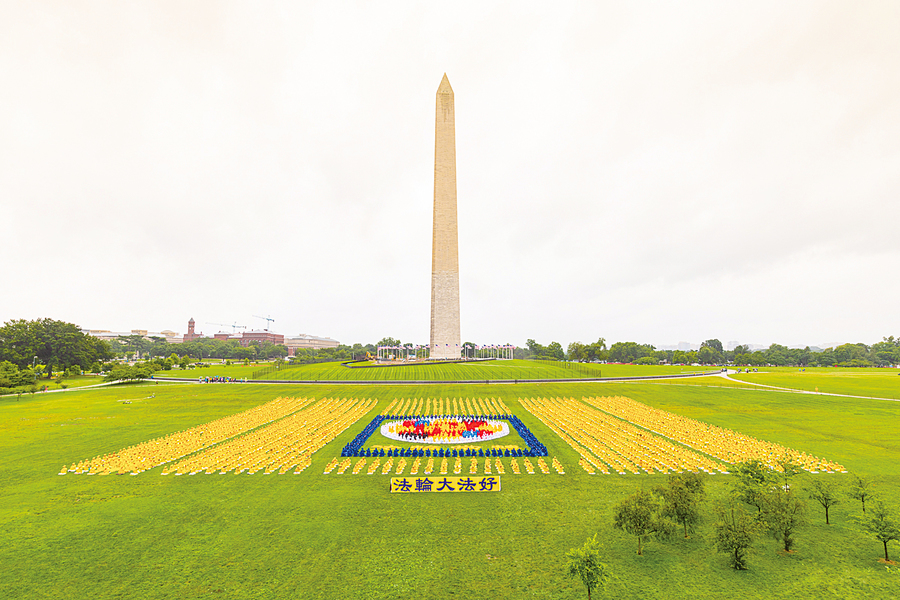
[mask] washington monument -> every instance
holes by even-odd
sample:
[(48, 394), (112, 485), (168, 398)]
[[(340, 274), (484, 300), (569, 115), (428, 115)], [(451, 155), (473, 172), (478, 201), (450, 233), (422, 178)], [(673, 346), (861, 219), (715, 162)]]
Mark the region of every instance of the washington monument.
[(459, 283), (455, 138), (454, 93), (445, 73), (436, 93), (434, 192), (433, 245), (430, 341), (430, 359), (459, 359), (461, 350), (459, 299)]

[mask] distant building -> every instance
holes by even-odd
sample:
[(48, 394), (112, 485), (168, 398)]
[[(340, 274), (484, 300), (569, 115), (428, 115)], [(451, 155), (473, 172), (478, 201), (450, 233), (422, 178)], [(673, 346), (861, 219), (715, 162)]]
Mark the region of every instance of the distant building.
[(297, 349), (313, 349), (336, 348), (341, 344), (338, 341), (330, 338), (313, 336), (305, 334), (300, 334), (295, 337), (286, 338), (283, 343), (287, 346), (289, 352), (289, 356), (294, 356)]
[(188, 342), (202, 337), (202, 334), (195, 333), (195, 321), (192, 317), (188, 323), (188, 333), (184, 335), (183, 340), (184, 342)]
[(238, 341), (241, 345), (245, 347), (249, 346), (251, 342), (255, 341), (261, 344), (266, 343), (271, 343), (277, 345), (281, 345), (285, 344), (285, 335), (274, 333), (267, 330), (255, 330), (253, 331), (243, 332), (239, 334), (220, 331), (213, 336), (215, 339), (223, 341)]
[(232, 333), (221, 331), (213, 335), (216, 340), (227, 341), (234, 340), (241, 341), (242, 337), (241, 334)]
[(259, 342), (260, 344), (268, 342), (273, 344), (280, 345), (285, 344), (285, 336), (282, 334), (278, 334), (265, 330), (255, 330), (253, 331), (246, 331), (242, 333), (241, 338), (242, 345), (247, 346), (253, 341)]
[[(288, 349), (289, 355), (293, 356), (297, 348), (314, 349), (335, 348), (340, 345), (338, 341), (331, 338), (300, 334), (294, 337), (289, 337), (266, 330), (255, 330), (236, 333), (221, 331), (215, 334), (212, 338), (223, 341), (238, 341), (242, 346), (247, 347), (254, 341), (261, 344), (268, 343), (279, 345), (285, 345)], [(114, 332), (107, 330), (93, 330), (83, 329), (82, 333), (108, 341), (113, 341), (121, 337), (139, 335), (146, 339), (155, 338), (164, 338), (169, 344), (176, 344), (201, 339), (211, 339), (195, 331), (195, 321), (192, 317), (188, 322), (188, 332), (182, 336), (172, 330), (164, 330), (160, 332), (151, 332), (147, 330), (134, 329), (129, 332)]]
[(155, 332), (139, 329), (134, 329), (127, 332), (115, 332), (108, 330), (101, 330), (81, 329), (82, 333), (106, 341), (111, 342), (123, 337), (127, 337), (137, 335), (147, 340), (154, 338), (163, 338), (170, 344), (181, 343), (182, 339), (176, 332), (169, 330), (164, 330), (160, 332)]
[(159, 333), (166, 338), (167, 343), (171, 344), (175, 344), (182, 343), (182, 336), (175, 332), (170, 330), (163, 330)]

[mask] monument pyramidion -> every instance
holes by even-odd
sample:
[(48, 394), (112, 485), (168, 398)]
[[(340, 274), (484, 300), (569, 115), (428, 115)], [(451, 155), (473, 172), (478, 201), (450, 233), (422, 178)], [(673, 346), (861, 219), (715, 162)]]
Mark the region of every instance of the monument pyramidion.
[(434, 189), (433, 246), (431, 301), (430, 359), (459, 359), (461, 354), (457, 212), (454, 93), (445, 73), (436, 94)]

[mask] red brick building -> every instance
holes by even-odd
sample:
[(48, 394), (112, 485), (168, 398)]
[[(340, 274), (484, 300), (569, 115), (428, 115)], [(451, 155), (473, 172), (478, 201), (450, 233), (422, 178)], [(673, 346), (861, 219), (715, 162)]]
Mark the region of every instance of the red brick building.
[(215, 339), (224, 341), (235, 340), (239, 341), (242, 346), (247, 347), (251, 342), (256, 341), (261, 344), (268, 342), (277, 345), (282, 345), (286, 342), (283, 334), (278, 334), (265, 330), (254, 331), (244, 332), (240, 334), (224, 332), (220, 332), (214, 335)]
[(183, 342), (188, 342), (202, 337), (202, 334), (195, 333), (195, 322), (193, 318), (191, 318), (188, 323), (188, 333), (183, 336)]
[(283, 334), (278, 334), (265, 330), (254, 330), (256, 331), (242, 332), (241, 343), (244, 346), (248, 346), (250, 342), (255, 341), (259, 342), (261, 344), (267, 342), (277, 345), (284, 345), (285, 338)]

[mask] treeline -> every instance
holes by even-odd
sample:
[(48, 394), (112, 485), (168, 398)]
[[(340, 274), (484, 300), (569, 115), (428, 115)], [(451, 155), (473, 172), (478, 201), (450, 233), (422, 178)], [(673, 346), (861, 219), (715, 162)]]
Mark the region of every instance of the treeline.
[(167, 357), (174, 353), (180, 356), (186, 356), (201, 361), (208, 358), (232, 360), (265, 360), (273, 358), (282, 358), (288, 355), (287, 346), (266, 342), (252, 341), (245, 347), (237, 340), (220, 340), (212, 338), (202, 338), (178, 344), (169, 344), (164, 338), (153, 336), (146, 338), (139, 335), (121, 336), (109, 344), (113, 352), (117, 357), (130, 360), (136, 358), (151, 359), (157, 357)]
[(340, 345), (333, 348), (315, 349), (295, 348), (295, 356), (291, 358), (291, 364), (310, 364), (314, 363), (357, 360), (365, 359), (367, 352), (373, 355), (376, 353), (376, 345), (356, 343), (352, 345)]
[(863, 343), (846, 344), (823, 350), (807, 347), (800, 349), (774, 344), (763, 350), (752, 350), (747, 346), (738, 346), (732, 350), (726, 350), (718, 339), (705, 340), (698, 350), (658, 350), (652, 345), (633, 342), (617, 342), (607, 348), (604, 337), (591, 344), (572, 342), (565, 352), (559, 342), (552, 342), (546, 347), (529, 338), (525, 348), (517, 348), (516, 358), (562, 360), (582, 362), (606, 362), (644, 364), (686, 364), (752, 366), (780, 366), (863, 367), (900, 365), (900, 339), (890, 336), (870, 346)]
[(42, 372), (49, 375), (54, 368), (65, 369), (76, 365), (85, 370), (93, 363), (113, 358), (109, 345), (99, 339), (83, 334), (77, 325), (45, 318), (33, 321), (21, 320), (11, 320), (0, 327), (0, 361), (6, 361), (20, 369), (43, 367)]

